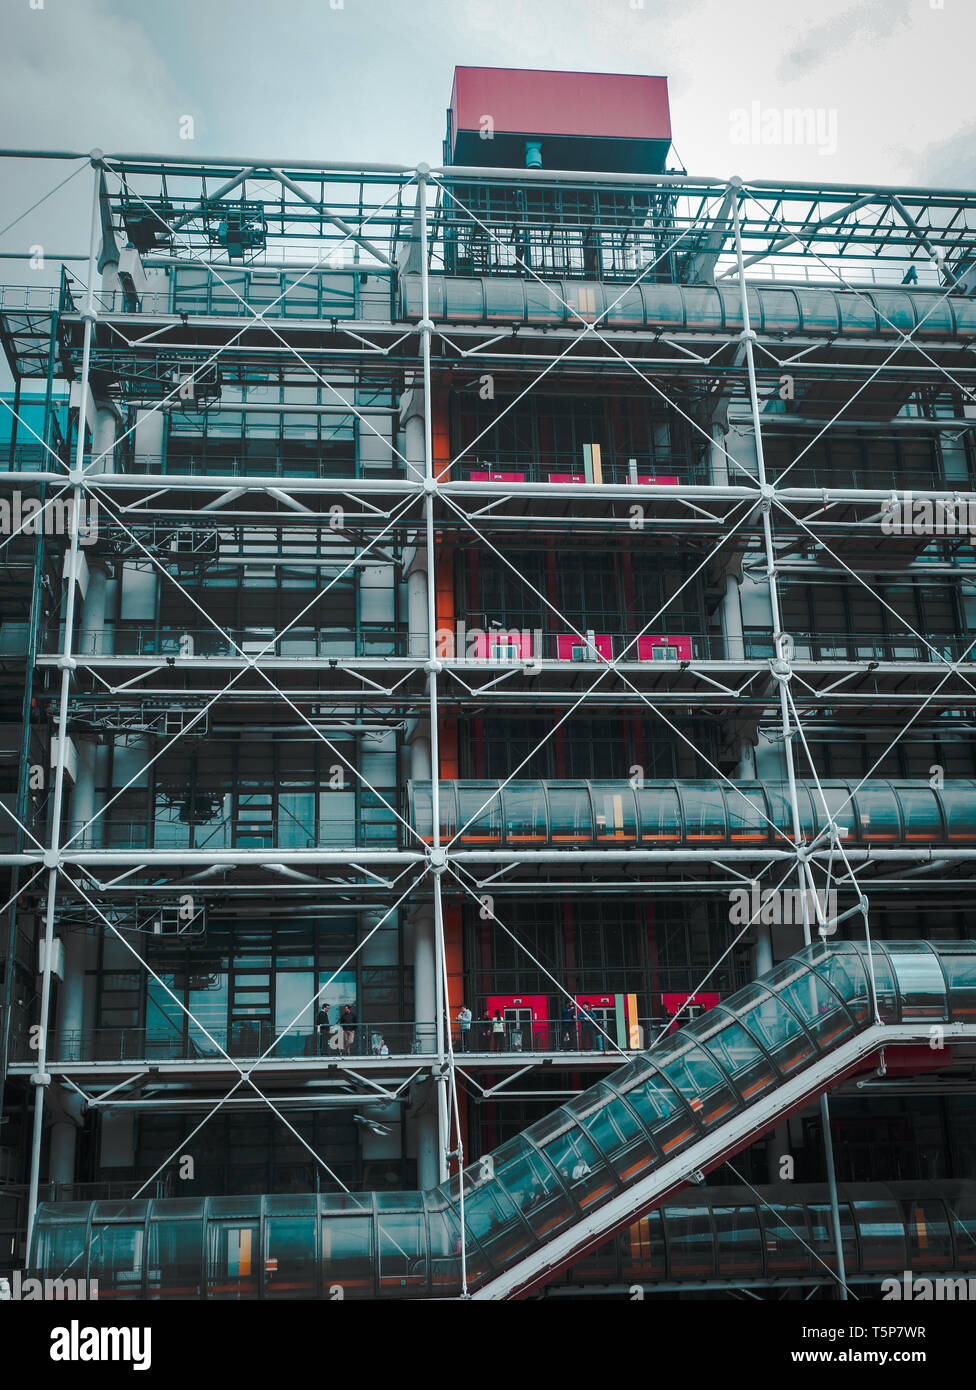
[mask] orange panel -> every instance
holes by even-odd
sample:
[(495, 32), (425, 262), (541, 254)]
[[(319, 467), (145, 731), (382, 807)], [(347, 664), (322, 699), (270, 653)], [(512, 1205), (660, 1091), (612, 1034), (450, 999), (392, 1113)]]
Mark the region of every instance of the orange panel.
[(442, 780), (458, 779), (459, 775), (457, 720), (441, 720), (439, 726), (440, 776)]
[(434, 387), (431, 398), (432, 416), (431, 426), (434, 476), (446, 481), (450, 478), (450, 470), (447, 466), (451, 459), (449, 425), (449, 393), (446, 387)]

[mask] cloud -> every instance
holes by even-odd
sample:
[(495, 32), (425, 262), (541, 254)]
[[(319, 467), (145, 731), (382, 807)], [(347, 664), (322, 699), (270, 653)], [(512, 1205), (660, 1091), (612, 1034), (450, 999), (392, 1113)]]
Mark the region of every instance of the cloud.
[(805, 75), (824, 65), (829, 59), (841, 53), (855, 39), (860, 42), (890, 38), (898, 28), (909, 25), (911, 0), (866, 0), (807, 32), (802, 45), (793, 49), (780, 61), (778, 76), (783, 80)]
[(943, 188), (968, 189), (976, 187), (976, 121), (946, 139), (929, 144), (916, 153), (912, 161), (912, 168), (917, 171), (912, 176), (918, 183)]

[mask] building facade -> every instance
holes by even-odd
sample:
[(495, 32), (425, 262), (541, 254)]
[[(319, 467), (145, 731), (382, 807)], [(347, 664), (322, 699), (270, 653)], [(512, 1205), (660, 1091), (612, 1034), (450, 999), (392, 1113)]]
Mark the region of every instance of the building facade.
[[(3, 681), (3, 1252), (7, 1267), (68, 1265), (89, 1248), (89, 1273), (137, 1295), (288, 1297), (342, 1287), (362, 1297), (448, 1295), (507, 1267), (494, 1233), (512, 1194), (479, 1216), (479, 1193), (520, 1134), (544, 1154), (539, 1122), (643, 1053), (748, 1007), (748, 987), (806, 948), (867, 969), (864, 1016), (838, 985), (808, 1018), (800, 995), (786, 1012), (814, 1050), (823, 1016), (904, 1030), (739, 1127), (692, 1170), (645, 1200), (577, 1192), (606, 1153), (592, 1132), (531, 1180), (574, 1204), (568, 1235), (530, 1287), (555, 1295), (755, 1291), (827, 1297), (909, 1267), (965, 1273), (976, 1214), (976, 1101), (968, 990), (976, 991), (971, 875), (976, 839), (973, 372), (976, 193), (706, 181), (671, 170), (666, 79), (457, 69), (441, 168), (364, 168), (93, 156), (89, 275), (64, 270), (59, 288), (2, 287), (0, 333), (15, 383), (5, 453), (0, 669)], [(789, 1070), (760, 1028), (744, 1028), (717, 1071), (724, 1087), (755, 1049), (786, 1088)], [(462, 1227), (408, 1194), (456, 1191), (459, 1159), (474, 1172)], [(686, 1134), (706, 1139), (698, 1068)], [(549, 1236), (522, 1212), (538, 1250)]]

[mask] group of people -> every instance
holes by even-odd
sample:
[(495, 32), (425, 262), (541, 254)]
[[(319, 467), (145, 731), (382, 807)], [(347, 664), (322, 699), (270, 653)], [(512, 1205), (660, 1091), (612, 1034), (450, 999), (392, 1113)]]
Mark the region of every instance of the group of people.
[(486, 1008), (474, 1021), (472, 1011), (466, 1004), (463, 1004), (456, 1017), (459, 1027), (459, 1038), (461, 1051), (495, 1052), (504, 1050), (506, 1033), (506, 1022), (497, 1008), (492, 1015)]
[(602, 1049), (603, 1041), (600, 1026), (591, 1008), (584, 1004), (578, 1008), (567, 1000), (562, 1004), (559, 1032), (559, 1049), (569, 1051), (592, 1051), (598, 1047)]
[(356, 1049), (358, 1018), (350, 1003), (346, 1004), (339, 1013), (338, 1019), (334, 1022), (330, 1016), (330, 1006), (325, 1002), (321, 1002), (315, 1017), (315, 1030), (318, 1052), (323, 1055), (328, 1048), (352, 1054)]
[[(497, 1052), (505, 1049), (506, 1037), (512, 1050), (522, 1050), (523, 1042), (521, 1024), (508, 1024), (497, 1007), (492, 1014), (485, 1008), (476, 1020), (465, 1002), (455, 1017), (459, 1027), (460, 1051)], [(598, 1020), (589, 1006), (583, 1004), (578, 1008), (567, 1000), (562, 1007), (558, 1030), (559, 1050), (573, 1051), (602, 1049), (602, 1033)]]

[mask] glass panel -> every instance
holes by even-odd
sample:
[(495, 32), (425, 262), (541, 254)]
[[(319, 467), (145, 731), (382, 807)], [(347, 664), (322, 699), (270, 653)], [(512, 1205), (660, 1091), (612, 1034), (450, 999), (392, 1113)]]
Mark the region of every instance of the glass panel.
[(752, 1206), (714, 1207), (712, 1213), (717, 1243), (719, 1272), (722, 1277), (733, 1275), (752, 1275), (760, 1278), (763, 1272), (759, 1225), (756, 1211)]
[(267, 1216), (265, 1223), (266, 1252), (265, 1257), (265, 1293), (267, 1297), (312, 1297), (316, 1294), (317, 1268), (315, 1244), (315, 1216), (311, 1213), (307, 1215)]
[(941, 798), (947, 824), (947, 838), (950, 843), (962, 841), (971, 845), (976, 839), (976, 783), (969, 781), (946, 782), (941, 792)]
[(947, 1019), (947, 1006), (945, 982), (938, 957), (923, 943), (891, 943), (886, 948), (894, 970), (903, 1019)]
[[(460, 1263), (460, 1228), (457, 1217), (453, 1209), (442, 1204), (439, 1194), (433, 1192), (430, 1196), (433, 1204), (429, 1210), (427, 1219), (430, 1260), (431, 1293), (435, 1296), (447, 1296), (459, 1291), (461, 1282)], [(485, 1270), (488, 1265), (468, 1241), (466, 1262), (469, 1284), (475, 1276), (473, 1266), (480, 1260)]]
[(904, 824), (903, 831), (905, 843), (939, 843), (945, 838), (939, 807), (939, 799), (933, 789), (900, 785), (896, 783), (895, 787), (901, 806)]
[(768, 1274), (808, 1271), (811, 1266), (811, 1255), (803, 1243), (810, 1240), (805, 1209), (800, 1205), (777, 1205), (772, 1209), (760, 1208), (760, 1216), (763, 1230), (766, 1262)]
[(729, 1077), (744, 1101), (749, 1104), (778, 1080), (769, 1061), (751, 1036), (737, 1023), (714, 1008), (690, 1027), (689, 1031), (709, 1050)]
[(636, 1280), (664, 1280), (666, 1271), (663, 1221), (659, 1211), (651, 1213), (632, 1226), (621, 1238), (622, 1251), (621, 1262), (621, 1274), (625, 1282)]
[(951, 1017), (954, 1021), (971, 1022), (976, 1013), (976, 955), (968, 944), (958, 944), (946, 943), (938, 947), (939, 958), (949, 983)]
[(640, 834), (643, 841), (661, 841), (674, 843), (680, 840), (682, 827), (678, 797), (674, 786), (648, 787), (636, 791), (640, 821)]
[(36, 1268), (45, 1277), (87, 1278), (87, 1204), (76, 1204), (85, 1207), (86, 1220), (72, 1221), (48, 1218), (46, 1214), (38, 1214)]
[[(632, 788), (627, 783), (595, 781), (591, 783), (591, 788), (596, 818), (596, 838), (599, 843), (620, 841), (631, 842), (636, 838), (636, 805)], [(553, 790), (550, 784), (550, 807), (553, 807)]]
[[(341, 1288), (344, 1297), (371, 1297), (374, 1291), (371, 1252), (372, 1220), (368, 1217), (350, 1216), (333, 1213), (323, 1217), (321, 1222), (323, 1296), (329, 1296)], [(348, 1201), (349, 1197), (343, 1193), (341, 1200)]]
[(767, 844), (772, 830), (767, 813), (765, 797), (761, 788), (745, 787), (733, 789), (725, 786), (724, 791), (731, 843), (746, 843)]
[(661, 1065), (660, 1070), (685, 1099), (704, 1127), (723, 1121), (740, 1106), (741, 1102), (729, 1085), (727, 1079), (713, 1060), (703, 1049), (688, 1042), (675, 1056)]
[(901, 1271), (906, 1268), (906, 1255), (904, 1227), (900, 1209), (894, 1199), (859, 1200), (852, 1203), (860, 1240), (861, 1262), (861, 1272), (886, 1270)]
[(947, 1270), (952, 1268), (952, 1242), (949, 1224), (942, 1202), (934, 1199), (904, 1202), (904, 1217), (908, 1248), (907, 1268), (916, 1269), (934, 1268)]
[(496, 784), (483, 783), (472, 785), (458, 786), (460, 840), (462, 844), (475, 844), (482, 843), (499, 844), (501, 840), (501, 795)]
[(543, 1153), (560, 1175), (563, 1185), (583, 1210), (604, 1199), (617, 1189), (610, 1171), (593, 1144), (581, 1129), (573, 1125), (546, 1146)]
[[(585, 783), (548, 783), (547, 788), (549, 811), (549, 832), (552, 843), (593, 843), (593, 826), (589, 794)], [(598, 817), (599, 838), (606, 838), (605, 829), (601, 829)]]
[(710, 1214), (706, 1208), (668, 1206), (662, 1210), (668, 1252), (669, 1274), (672, 1279), (681, 1278), (709, 1279), (715, 1275), (715, 1254)]
[(634, 1113), (607, 1085), (593, 1088), (566, 1107), (571, 1113), (575, 1113), (590, 1136), (612, 1165), (621, 1181), (628, 1184), (656, 1161), (656, 1152), (641, 1124)]
[(853, 1022), (834, 993), (820, 976), (799, 966), (795, 962), (787, 961), (765, 978), (803, 1022), (821, 1050), (830, 1050), (854, 1032)]
[(147, 1264), (147, 1285), (148, 1297), (196, 1298), (201, 1295), (202, 1249), (202, 1220), (170, 1220), (153, 1216), (149, 1229), (149, 1252)]
[(135, 1297), (141, 1296), (144, 1228), (141, 1223), (114, 1223), (104, 1226), (96, 1233), (93, 1227), (90, 1257), (90, 1277), (120, 1293)]
[(854, 799), (857, 814), (859, 837), (862, 841), (893, 844), (901, 842), (900, 820), (897, 800), (893, 789), (882, 783), (866, 783), (859, 789)]
[(381, 1296), (411, 1289), (426, 1284), (427, 1270), (426, 1245), (426, 1226), (421, 1213), (395, 1213), (379, 1212), (376, 1219), (377, 1223), (379, 1255), (379, 1280)]
[(749, 990), (744, 1006), (737, 1009), (739, 1020), (769, 1053), (782, 1074), (788, 1076), (808, 1063), (816, 1055), (812, 1039), (808, 1036), (797, 1019), (781, 1000), (756, 985)]
[(664, 1079), (652, 1068), (648, 1068), (650, 1075), (625, 1090), (626, 1098), (652, 1133), (655, 1143), (659, 1147), (664, 1158), (673, 1157), (676, 1152), (700, 1136), (700, 1126)]
[(720, 785), (708, 782), (683, 782), (680, 787), (684, 814), (685, 837), (689, 843), (709, 842), (714, 843), (723, 842), (728, 838), (725, 817), (725, 798)]
[(576, 1213), (553, 1171), (541, 1156), (522, 1141), (517, 1141), (513, 1147), (518, 1156), (496, 1169), (498, 1180), (504, 1187), (537, 1237), (548, 1237), (575, 1219)]
[(947, 1202), (952, 1220), (956, 1251), (955, 1262), (957, 1268), (964, 1269), (976, 1268), (976, 1198), (971, 1191), (963, 1193)]
[(210, 1298), (223, 1299), (257, 1296), (258, 1224), (211, 1220), (208, 1226), (208, 1293)]
[[(813, 1261), (814, 1270), (826, 1275), (825, 1264), (829, 1270), (836, 1272), (837, 1264), (831, 1210), (829, 1205), (820, 1203), (808, 1206), (811, 1232), (811, 1246), (819, 1258)], [(846, 1271), (856, 1269), (857, 1253), (852, 1215), (849, 1205), (843, 1201), (839, 1203), (840, 1233)]]
[(506, 842), (512, 844), (538, 843), (545, 844), (547, 837), (546, 802), (541, 782), (510, 782), (501, 794), (503, 803), (504, 823)]
[(827, 954), (814, 964), (818, 974), (825, 979), (842, 998), (848, 1010), (859, 1025), (866, 1026), (871, 1017), (866, 964), (858, 952), (845, 942), (829, 947)]

